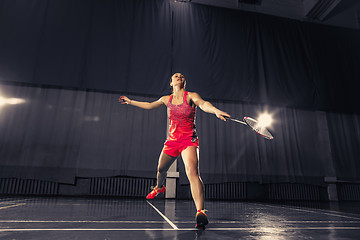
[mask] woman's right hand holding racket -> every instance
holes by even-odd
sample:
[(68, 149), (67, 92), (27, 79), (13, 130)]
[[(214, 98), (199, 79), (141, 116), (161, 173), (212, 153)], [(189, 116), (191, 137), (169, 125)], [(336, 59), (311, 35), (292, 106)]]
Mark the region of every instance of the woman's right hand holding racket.
[(216, 116), (220, 119), (224, 121), (227, 121), (228, 118), (230, 118), (230, 115), (227, 113), (220, 110), (216, 110), (215, 113)]
[(130, 104), (131, 102), (131, 101), (128, 97), (124, 96), (120, 96), (119, 101), (121, 104)]

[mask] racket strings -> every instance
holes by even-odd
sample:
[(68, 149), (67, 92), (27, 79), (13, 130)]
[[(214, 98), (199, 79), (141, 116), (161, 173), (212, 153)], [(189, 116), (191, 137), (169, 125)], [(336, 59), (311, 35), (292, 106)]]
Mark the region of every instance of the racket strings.
[(256, 132), (265, 138), (269, 139), (273, 139), (273, 137), (271, 133), (264, 127), (258, 124), (258, 122), (254, 119), (247, 117), (245, 117), (244, 120), (248, 125), (250, 127)]

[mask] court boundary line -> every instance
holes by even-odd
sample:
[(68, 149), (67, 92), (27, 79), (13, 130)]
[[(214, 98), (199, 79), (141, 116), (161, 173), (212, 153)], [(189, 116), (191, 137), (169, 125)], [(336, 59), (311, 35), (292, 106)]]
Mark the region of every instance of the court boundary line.
[(154, 221), (150, 220), (138, 221), (125, 221), (127, 220), (119, 221), (113, 221), (89, 220), (72, 220), (74, 221), (68, 220), (48, 220), (50, 221), (44, 220), (0, 220), (0, 223), (105, 223), (103, 224), (112, 223), (142, 223), (140, 224), (147, 223), (160, 223), (166, 223), (166, 221)]
[(24, 205), (27, 205), (25, 203), (21, 203), (21, 204), (10, 205), (8, 206), (0, 207), (0, 210), (9, 208), (16, 207)]
[(0, 198), (0, 204), (9, 203), (10, 203), (14, 204), (20, 202), (25, 202), (29, 200), (33, 200), (35, 198), (30, 198), (18, 199), (6, 201), (6, 199), (9, 199), (7, 198)]
[(41, 231), (241, 231), (264, 232), (274, 232), (275, 228), (280, 232), (285, 232), (289, 230), (360, 230), (360, 227), (288, 227), (279, 229), (274, 227), (273, 228), (269, 227), (259, 227), (249, 228), (243, 227), (245, 228), (206, 228), (206, 230), (201, 230), (194, 228), (181, 228), (176, 229), (170, 228), (166, 229), (160, 228), (127, 228), (129, 229), (123, 228), (97, 228), (99, 229), (91, 228), (58, 228), (28, 229), (14, 228), (4, 229), (0, 229), (0, 232), (18, 232)]
[[(148, 223), (157, 224), (166, 223), (166, 221), (144, 220), (136, 220), (138, 221), (132, 220), (133, 221), (127, 220), (129, 221), (123, 220), (106, 221), (96, 220), (0, 220), (0, 223), (97, 223), (101, 224), (116, 223), (125, 223), (134, 224), (138, 223), (141, 224)], [(308, 224), (312, 223), (323, 224), (329, 223), (342, 224), (346, 223), (353, 224), (359, 224), (360, 222), (360, 221), (356, 221), (348, 220), (350, 221), (336, 220), (297, 220), (299, 221), (293, 220), (282, 220), (278, 222), (285, 223), (297, 223)], [(242, 224), (248, 222), (246, 221), (211, 221), (211, 224)], [(173, 221), (173, 223), (182, 224), (190, 224), (194, 222), (192, 221)]]
[(160, 211), (153, 205), (148, 201), (146, 200), (147, 203), (157, 211), (160, 215), (161, 216), (170, 224), (173, 229), (178, 230), (178, 227), (168, 219), (165, 215), (160, 212), (162, 211)]
[(360, 220), (360, 217), (356, 217), (343, 215), (339, 214), (331, 213), (323, 211), (316, 211), (305, 209), (300, 209), (296, 207), (287, 206), (281, 205), (283, 206), (275, 206), (267, 204), (263, 204), (253, 203), (253, 204), (265, 206), (275, 208), (281, 208), (290, 210), (294, 210), (302, 212), (314, 213), (328, 215), (328, 216), (332, 216), (346, 218)]

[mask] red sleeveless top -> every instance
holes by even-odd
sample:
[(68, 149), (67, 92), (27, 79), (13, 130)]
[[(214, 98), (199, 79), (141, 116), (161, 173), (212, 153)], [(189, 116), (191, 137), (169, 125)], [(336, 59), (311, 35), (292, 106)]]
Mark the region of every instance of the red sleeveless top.
[(169, 132), (168, 141), (174, 141), (190, 140), (194, 143), (197, 139), (197, 135), (196, 133), (195, 120), (196, 109), (188, 104), (186, 98), (188, 93), (189, 92), (185, 91), (183, 99), (183, 103), (178, 105), (173, 105), (172, 103), (173, 95), (170, 96), (169, 101), (167, 105), (167, 112), (169, 120)]

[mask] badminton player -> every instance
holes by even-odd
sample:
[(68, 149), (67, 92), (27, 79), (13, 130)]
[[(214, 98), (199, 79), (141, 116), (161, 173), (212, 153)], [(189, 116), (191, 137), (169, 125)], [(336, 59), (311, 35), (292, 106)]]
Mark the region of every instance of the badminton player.
[(187, 176), (190, 182), (191, 192), (197, 210), (196, 217), (196, 228), (203, 228), (209, 223), (204, 208), (204, 196), (203, 183), (199, 175), (199, 161), (198, 156), (199, 144), (195, 126), (196, 105), (205, 112), (214, 114), (221, 120), (226, 121), (225, 117), (230, 117), (230, 115), (218, 109), (208, 102), (203, 100), (197, 93), (185, 91), (186, 81), (184, 77), (181, 73), (175, 73), (171, 78), (170, 85), (173, 91), (171, 95), (163, 96), (155, 102), (143, 102), (132, 100), (125, 96), (119, 97), (119, 102), (145, 109), (153, 109), (164, 105), (166, 106), (169, 120), (169, 131), (167, 140), (166, 140), (158, 161), (157, 176), (157, 186), (147, 195), (146, 199), (153, 199), (160, 193), (166, 192), (164, 184), (167, 174), (168, 169), (177, 157), (181, 154), (184, 164)]

